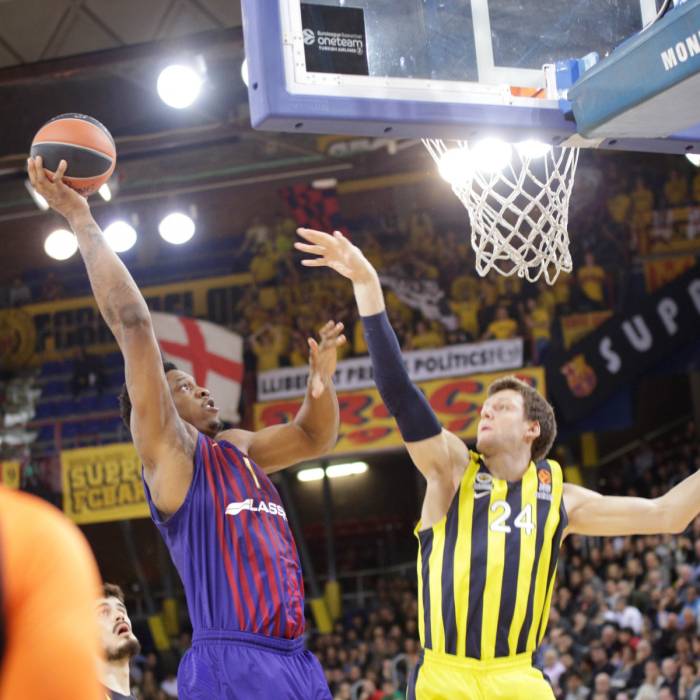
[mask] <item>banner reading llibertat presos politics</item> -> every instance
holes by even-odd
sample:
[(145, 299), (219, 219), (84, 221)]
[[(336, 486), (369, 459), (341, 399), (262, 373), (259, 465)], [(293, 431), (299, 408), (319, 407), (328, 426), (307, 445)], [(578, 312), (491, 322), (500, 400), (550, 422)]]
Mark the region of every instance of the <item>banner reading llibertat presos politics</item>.
[[(403, 356), (409, 375), (414, 382), (426, 381), (434, 379), (519, 368), (523, 366), (523, 339), (517, 339), (454, 345), (436, 349), (403, 352)], [(259, 372), (257, 376), (257, 397), (259, 402), (300, 396), (305, 393), (308, 376), (308, 365)], [(336, 391), (350, 391), (374, 386), (372, 366), (368, 356), (339, 361), (334, 379)]]
[(119, 443), (105, 446), (81, 448), (61, 451), (61, 460), (63, 495), (63, 509), (66, 515), (78, 524), (82, 524), (148, 517), (149, 513), (141, 477), (141, 462), (132, 443)]
[(557, 356), (549, 356), (547, 364), (547, 383), (549, 391), (559, 410), (567, 420), (576, 420), (583, 417), (612, 394), (648, 369), (688, 343), (700, 339), (700, 263), (652, 295), (637, 299), (626, 314), (616, 314), (567, 351)]
[[(465, 440), (473, 440), (476, 436), (476, 428), (481, 407), (486, 398), (489, 384), (500, 377), (513, 373), (534, 387), (541, 393), (545, 394), (545, 381), (544, 370), (539, 367), (526, 367), (518, 370), (420, 382), (418, 386), (423, 392), (442, 425)], [(338, 391), (338, 397), (340, 418), (339, 439), (332, 453), (334, 456), (365, 453), (381, 450), (401, 447), (402, 439), (394, 419), (388, 412), (375, 387), (350, 391)], [(301, 406), (303, 398), (297, 397), (256, 403), (254, 413), (256, 430), (292, 420)]]

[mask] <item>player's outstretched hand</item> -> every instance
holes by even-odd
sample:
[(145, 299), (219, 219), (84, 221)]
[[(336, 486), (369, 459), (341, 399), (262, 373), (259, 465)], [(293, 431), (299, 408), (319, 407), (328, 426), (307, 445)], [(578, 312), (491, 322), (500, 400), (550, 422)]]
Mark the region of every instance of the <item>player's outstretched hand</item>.
[(74, 190), (66, 185), (62, 180), (67, 168), (66, 160), (61, 160), (55, 173), (50, 177), (45, 172), (41, 156), (28, 159), (28, 175), (33, 188), (44, 197), (51, 208), (68, 219), (78, 213), (90, 210), (86, 199)]
[(360, 284), (374, 278), (376, 272), (371, 264), (365, 257), (361, 250), (342, 235), (338, 230), (331, 235), (320, 231), (298, 227), (297, 232), (307, 243), (298, 242), (294, 244), (296, 249), (319, 257), (303, 259), (301, 264), (308, 267), (329, 267), (350, 280), (355, 284)]
[(313, 338), (307, 338), (310, 350), (310, 371), (312, 396), (316, 399), (320, 397), (325, 390), (326, 382), (332, 378), (336, 370), (337, 356), (337, 349), (347, 342), (343, 333), (344, 327), (343, 323), (336, 323), (330, 320), (318, 331), (321, 338), (320, 344)]

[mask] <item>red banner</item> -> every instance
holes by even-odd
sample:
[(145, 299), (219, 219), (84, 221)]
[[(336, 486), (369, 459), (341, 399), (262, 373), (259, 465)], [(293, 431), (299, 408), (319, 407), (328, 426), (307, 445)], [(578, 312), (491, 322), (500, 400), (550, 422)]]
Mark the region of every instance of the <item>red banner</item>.
[[(522, 368), (516, 372), (503, 372), (468, 376), (463, 378), (434, 380), (417, 384), (425, 394), (443, 426), (466, 440), (475, 438), (480, 408), (485, 399), (488, 386), (497, 378), (514, 373), (544, 394), (545, 390), (544, 372), (542, 368)], [(340, 417), (339, 439), (333, 455), (373, 452), (402, 446), (402, 440), (394, 420), (388, 413), (375, 388), (339, 393)], [(258, 403), (255, 407), (255, 430), (292, 420), (301, 406), (302, 398)]]

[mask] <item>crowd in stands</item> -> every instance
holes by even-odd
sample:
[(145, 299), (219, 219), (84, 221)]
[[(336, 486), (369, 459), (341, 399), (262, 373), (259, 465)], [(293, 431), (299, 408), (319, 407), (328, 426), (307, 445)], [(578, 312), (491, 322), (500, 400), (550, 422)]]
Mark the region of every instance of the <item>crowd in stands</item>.
[[(573, 536), (563, 544), (548, 630), (535, 660), (550, 680), (557, 700), (700, 700), (700, 516), (684, 533), (672, 536), (643, 536), (602, 539)], [(330, 634), (319, 634), (309, 621), (308, 644), (323, 666), (334, 700), (396, 700), (404, 698), (408, 675), (419, 657), (415, 576), (378, 577), (370, 603), (358, 608), (346, 603), (344, 613)], [(600, 480), (598, 487), (603, 492), (651, 497), (660, 495), (700, 466), (700, 445), (695, 427), (691, 424), (679, 431), (641, 446), (617, 463), (605, 468), (610, 476)], [(161, 687), (172, 688), (173, 658), (179, 658), (189, 644), (187, 633), (174, 640), (175, 655), (165, 659), (151, 652), (139, 658), (135, 677), (140, 700), (165, 700), (173, 696)]]

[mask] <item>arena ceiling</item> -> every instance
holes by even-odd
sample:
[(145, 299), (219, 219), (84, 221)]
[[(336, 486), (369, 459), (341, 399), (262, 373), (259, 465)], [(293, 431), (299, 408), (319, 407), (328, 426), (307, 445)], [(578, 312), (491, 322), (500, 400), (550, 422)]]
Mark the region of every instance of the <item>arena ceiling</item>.
[[(270, 192), (280, 185), (322, 177), (358, 177), (411, 170), (416, 156), (406, 151), (393, 158), (385, 158), (385, 151), (340, 158), (328, 154), (315, 136), (261, 133), (250, 128), (246, 89), (239, 74), (244, 52), (239, 0), (0, 0), (0, 228), (5, 266), (0, 283), (16, 270), (49, 264), (42, 250), (44, 236), (60, 222), (54, 215), (38, 211), (25, 189), (25, 161), (33, 134), (47, 119), (64, 112), (82, 112), (96, 117), (110, 129), (117, 143), (119, 195), (109, 206), (95, 199), (96, 215), (114, 210), (146, 217), (148, 211), (179, 201), (195, 205), (204, 219), (203, 231), (225, 227), (240, 231), (256, 212), (268, 213)], [(192, 108), (180, 111), (165, 107), (155, 92), (156, 77), (164, 66), (183, 57), (204, 61), (207, 79), (202, 96)]]

